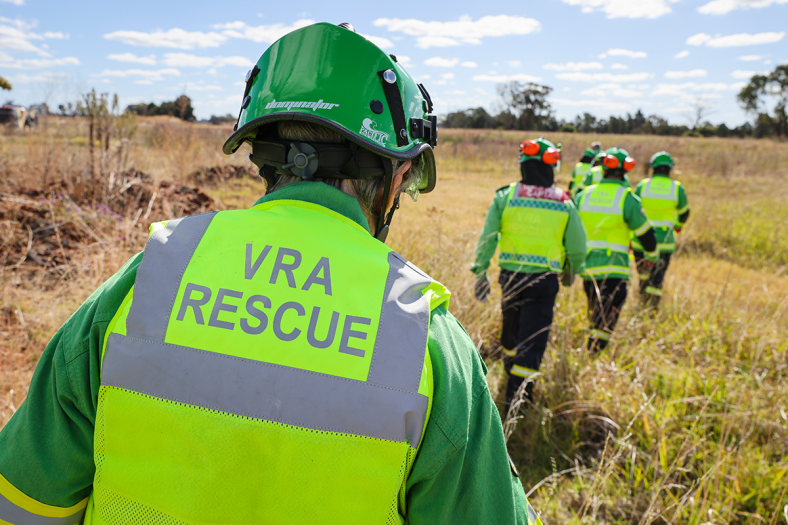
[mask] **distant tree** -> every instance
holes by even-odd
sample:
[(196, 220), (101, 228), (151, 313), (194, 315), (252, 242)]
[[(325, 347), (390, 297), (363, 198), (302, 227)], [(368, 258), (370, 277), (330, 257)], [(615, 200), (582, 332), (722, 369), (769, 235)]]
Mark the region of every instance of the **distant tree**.
[(729, 136), (731, 132), (727, 126), (723, 123), (716, 127), (716, 135), (719, 137), (727, 137)]
[(10, 82), (4, 78), (5, 77), (0, 76), (0, 89), (7, 90), (9, 91), (12, 90), (12, 86)]
[(216, 125), (229, 123), (233, 123), (237, 120), (236, 117), (229, 113), (224, 116), (220, 116), (212, 115), (208, 121), (212, 124)]
[(128, 105), (125, 111), (142, 116), (168, 115), (177, 117), (187, 121), (195, 121), (194, 111), (189, 97), (185, 95), (181, 95), (175, 101), (163, 102), (159, 107), (155, 103)]
[[(741, 90), (737, 96), (740, 104), (745, 111), (756, 116), (756, 129), (762, 124), (766, 125), (767, 119), (760, 116), (764, 115), (771, 120), (773, 129), (780, 136), (788, 135), (788, 117), (786, 113), (788, 102), (788, 64), (777, 66), (773, 72), (768, 75), (754, 75), (746, 86)], [(767, 96), (776, 98), (777, 102), (773, 110), (774, 117), (770, 117), (767, 112), (762, 111), (766, 103)]]
[(466, 110), (449, 113), (442, 118), (440, 125), (449, 128), (473, 128), (478, 129), (495, 127), (495, 119), (482, 107), (472, 108)]
[(702, 96), (697, 96), (689, 103), (689, 107), (685, 114), (685, 118), (689, 121), (691, 130), (697, 130), (708, 117), (709, 115), (713, 113), (711, 104)]
[(582, 117), (578, 115), (575, 119), (574, 124), (576, 128), (579, 132), (587, 133), (591, 132), (596, 131), (597, 121), (596, 117), (588, 113), (584, 113)]
[(519, 129), (530, 130), (538, 130), (543, 129), (551, 117), (552, 109), (546, 98), (552, 91), (551, 87), (539, 85), (534, 83), (524, 83), (514, 81), (497, 85), (497, 91), (502, 100), (505, 107), (513, 114), (517, 116)]
[(574, 133), (577, 131), (574, 125), (570, 123), (565, 123), (567, 124), (563, 124), (560, 128), (559, 131), (564, 132)]

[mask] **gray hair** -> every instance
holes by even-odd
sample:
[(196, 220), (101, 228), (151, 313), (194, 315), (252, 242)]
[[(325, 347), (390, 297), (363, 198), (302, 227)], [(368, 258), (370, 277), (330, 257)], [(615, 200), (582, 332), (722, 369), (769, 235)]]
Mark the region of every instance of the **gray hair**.
[[(347, 139), (338, 133), (327, 127), (311, 123), (298, 121), (280, 121), (276, 123), (276, 132), (282, 140), (296, 140), (308, 143), (312, 142), (341, 144), (346, 143)], [(343, 180), (348, 180), (365, 214), (377, 223), (379, 209), (376, 205), (377, 196), (384, 188), (384, 175), (368, 179), (350, 179), (316, 178), (311, 180), (322, 182), (340, 190)], [(399, 192), (406, 191), (412, 194), (413, 186), (417, 188), (422, 176), (422, 163), (420, 158), (413, 159), (411, 167), (403, 176), (403, 180)], [(266, 190), (266, 196), (290, 184), (304, 180), (296, 175), (277, 175), (276, 181)], [(396, 173), (406, 161), (383, 158), (384, 162), (389, 160), (392, 164), (393, 173)]]

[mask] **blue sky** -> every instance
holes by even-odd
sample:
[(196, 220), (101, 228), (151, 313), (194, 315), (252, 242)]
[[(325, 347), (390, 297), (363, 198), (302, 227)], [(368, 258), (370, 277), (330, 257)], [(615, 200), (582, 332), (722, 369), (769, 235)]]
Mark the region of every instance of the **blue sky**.
[(171, 100), (183, 92), (191, 96), (198, 118), (238, 112), (245, 73), (272, 42), (290, 30), (318, 21), (350, 22), (387, 52), (396, 54), (415, 78), (425, 84), (435, 100), (437, 113), (479, 106), (497, 110), (496, 83), (509, 80), (533, 81), (553, 87), (550, 100), (558, 117), (568, 119), (586, 111), (601, 117), (637, 111), (660, 114), (675, 123), (685, 123), (689, 104), (699, 102), (708, 106), (710, 121), (738, 125), (748, 118), (736, 104), (735, 95), (753, 73), (768, 71), (788, 60), (788, 0), (566, 0), (475, 2), (330, 2), (322, 1), (234, 3), (191, 0), (115, 2), (48, 0), (0, 0), (0, 74), (11, 81), (15, 90), (0, 95), (26, 105), (47, 99), (52, 107), (93, 87), (101, 92), (118, 93), (123, 104)]

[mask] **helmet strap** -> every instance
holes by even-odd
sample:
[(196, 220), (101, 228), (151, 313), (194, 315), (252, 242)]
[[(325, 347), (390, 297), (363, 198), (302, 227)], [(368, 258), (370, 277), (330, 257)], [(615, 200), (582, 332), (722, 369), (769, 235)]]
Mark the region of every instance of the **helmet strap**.
[(390, 212), (386, 215), (386, 206), (392, 189), (393, 177), (393, 162), (383, 162), (385, 172), (384, 177), (384, 190), (381, 201), (378, 217), (378, 221), (375, 238), (385, 243), (388, 234), (389, 226), (393, 218), (393, 215), (398, 206), (398, 197), (395, 201)]

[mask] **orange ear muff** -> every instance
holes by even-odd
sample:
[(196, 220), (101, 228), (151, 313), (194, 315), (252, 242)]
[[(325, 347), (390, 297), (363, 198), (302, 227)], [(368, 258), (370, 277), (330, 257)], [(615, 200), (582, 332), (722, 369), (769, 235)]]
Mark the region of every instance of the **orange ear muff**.
[(632, 170), (635, 166), (636, 165), (636, 161), (634, 158), (630, 157), (626, 157), (623, 166), (624, 170), (628, 171)]
[(534, 141), (529, 140), (525, 141), (521, 144), (521, 150), (525, 155), (530, 156), (534, 156), (539, 154), (540, 148), (539, 144)]
[(603, 165), (609, 169), (615, 169), (619, 167), (619, 159), (612, 155), (608, 155), (604, 158), (603, 163)]
[(542, 154), (542, 161), (546, 164), (551, 165), (556, 164), (560, 160), (561, 156), (560, 151), (553, 148), (549, 148)]

